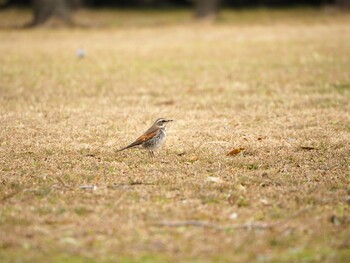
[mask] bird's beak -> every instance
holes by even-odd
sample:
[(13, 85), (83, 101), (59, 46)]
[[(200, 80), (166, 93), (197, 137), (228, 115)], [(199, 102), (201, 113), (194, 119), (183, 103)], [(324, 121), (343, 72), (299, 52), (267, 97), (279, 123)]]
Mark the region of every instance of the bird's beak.
[(170, 119), (168, 120), (167, 121), (167, 122), (171, 122), (174, 121)]

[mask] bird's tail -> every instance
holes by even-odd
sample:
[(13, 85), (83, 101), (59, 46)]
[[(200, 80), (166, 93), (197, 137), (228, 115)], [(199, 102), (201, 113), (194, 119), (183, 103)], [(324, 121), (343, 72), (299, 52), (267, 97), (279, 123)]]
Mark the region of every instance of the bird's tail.
[(136, 147), (142, 144), (142, 142), (138, 141), (136, 141), (131, 144), (125, 147), (118, 150), (117, 152), (118, 152), (131, 148)]
[(116, 151), (119, 152), (130, 148), (133, 146), (127, 146), (125, 147), (124, 147)]

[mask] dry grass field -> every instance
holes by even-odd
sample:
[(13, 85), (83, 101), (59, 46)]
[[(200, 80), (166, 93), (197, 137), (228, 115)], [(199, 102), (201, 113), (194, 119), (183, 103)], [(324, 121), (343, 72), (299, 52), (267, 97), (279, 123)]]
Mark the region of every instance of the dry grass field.
[[(223, 12), (222, 18), (214, 25), (193, 24), (187, 11), (165, 13), (126, 11), (83, 11), (77, 14), (77, 20), (97, 26), (69, 28), (46, 27), (32, 30), (15, 28), (31, 19), (28, 10), (9, 10), (0, 12), (0, 262), (350, 262), (350, 15), (332, 10), (304, 10)], [(139, 149), (121, 152), (115, 152), (136, 138), (159, 116), (176, 120), (168, 126), (168, 141), (154, 159)], [(76, 56), (77, 48), (84, 48), (87, 54), (83, 60)], [(234, 148), (245, 148), (239, 154), (226, 156)]]

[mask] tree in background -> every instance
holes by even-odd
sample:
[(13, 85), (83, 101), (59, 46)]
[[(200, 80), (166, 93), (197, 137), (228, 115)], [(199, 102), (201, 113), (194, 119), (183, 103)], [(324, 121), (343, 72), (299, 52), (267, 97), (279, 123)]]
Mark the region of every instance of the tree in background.
[(335, 0), (336, 5), (340, 7), (341, 8), (348, 8), (349, 10), (350, 6), (350, 0)]
[(50, 18), (55, 17), (61, 19), (65, 23), (69, 25), (73, 25), (74, 23), (72, 17), (72, 11), (76, 10), (81, 4), (81, 0), (32, 0), (33, 9), (34, 13), (32, 22), (26, 26), (33, 27), (38, 26), (43, 24), (49, 20)]
[(195, 0), (195, 18), (201, 20), (212, 20), (216, 19), (217, 16), (219, 11), (220, 3), (222, 1), (218, 0)]
[[(50, 18), (55, 17), (61, 19), (65, 23), (69, 25), (74, 25), (72, 17), (72, 12), (76, 9), (82, 4), (83, 0), (32, 0), (33, 12), (33, 20), (26, 26), (33, 27), (39, 26), (47, 22)], [(213, 20), (217, 17), (221, 0), (194, 0), (194, 8), (195, 18), (201, 20)], [(155, 2), (161, 2), (159, 0)]]
[(17, 5), (24, 6), (32, 5), (33, 15), (33, 21), (27, 26), (38, 26), (48, 21), (52, 16), (60, 19), (69, 25), (73, 25), (72, 13), (78, 7), (83, 4), (90, 8), (103, 7), (153, 8), (176, 7), (184, 7), (188, 8), (192, 6), (195, 18), (199, 20), (214, 20), (217, 16), (221, 6), (240, 8), (245, 7), (279, 7), (307, 5), (312, 6), (334, 5), (340, 9), (350, 9), (350, 0), (249, 0), (251, 1), (243, 0), (0, 0), (0, 8), (4, 8)]

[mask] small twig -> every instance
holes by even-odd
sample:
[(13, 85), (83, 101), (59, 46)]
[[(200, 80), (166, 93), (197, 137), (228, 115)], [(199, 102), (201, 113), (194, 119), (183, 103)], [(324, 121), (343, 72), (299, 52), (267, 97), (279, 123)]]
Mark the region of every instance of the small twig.
[(164, 221), (154, 224), (158, 226), (171, 227), (177, 227), (188, 226), (192, 226), (208, 228), (213, 228), (219, 230), (223, 230), (224, 227), (214, 224), (209, 222), (192, 220), (187, 220), (189, 221)]
[(299, 210), (290, 216), (282, 220), (275, 223), (275, 226), (280, 225), (282, 225), (286, 223), (290, 220), (297, 217), (302, 214), (306, 212), (307, 211), (311, 210), (311, 207), (305, 207), (307, 208), (303, 208)]
[(268, 229), (272, 228), (275, 224), (258, 223), (254, 223), (254, 222), (242, 224), (226, 226), (223, 226), (208, 222), (204, 221), (189, 220), (187, 221), (163, 221), (156, 224), (157, 226), (172, 227), (192, 226), (197, 227), (210, 228), (223, 231), (233, 229), (249, 229), (247, 230), (256, 229)]
[(156, 184), (151, 182), (147, 182), (133, 181), (135, 182), (125, 183), (116, 183), (109, 185), (107, 185), (107, 188), (112, 189), (122, 188), (135, 187), (140, 185), (145, 186), (154, 185)]
[(191, 220), (179, 221), (162, 221), (158, 223), (154, 224), (161, 227), (173, 227), (192, 226), (197, 227), (210, 228), (222, 231), (233, 229), (245, 229), (249, 230), (256, 229), (271, 229), (275, 227), (283, 225), (291, 219), (296, 217), (305, 212), (311, 209), (310, 207), (299, 210), (295, 213), (289, 217), (283, 220), (273, 223), (268, 223), (250, 222), (242, 224), (223, 226), (216, 224), (204, 221)]
[(94, 191), (97, 190), (97, 186), (95, 185), (83, 185), (78, 187), (80, 188), (78, 189), (86, 190), (90, 190)]
[(201, 145), (202, 146), (206, 144), (229, 144), (229, 142), (223, 141), (209, 141), (211, 142), (206, 142)]

